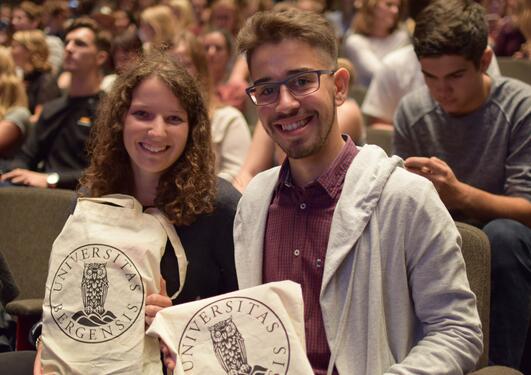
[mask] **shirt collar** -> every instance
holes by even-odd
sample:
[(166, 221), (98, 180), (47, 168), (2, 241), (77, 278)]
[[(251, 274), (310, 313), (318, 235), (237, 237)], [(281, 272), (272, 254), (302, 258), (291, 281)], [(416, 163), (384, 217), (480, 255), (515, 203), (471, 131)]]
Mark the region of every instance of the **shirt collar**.
[[(342, 136), (345, 141), (345, 144), (339, 154), (327, 170), (315, 180), (308, 184), (304, 189), (313, 187), (314, 186), (319, 186), (326, 191), (329, 196), (334, 199), (341, 191), (346, 173), (352, 161), (358, 152), (357, 147), (348, 135), (344, 134)], [(292, 188), (294, 184), (292, 178), (288, 158), (286, 158), (282, 164), (280, 171), (277, 185), (274, 192), (277, 192), (284, 188)]]

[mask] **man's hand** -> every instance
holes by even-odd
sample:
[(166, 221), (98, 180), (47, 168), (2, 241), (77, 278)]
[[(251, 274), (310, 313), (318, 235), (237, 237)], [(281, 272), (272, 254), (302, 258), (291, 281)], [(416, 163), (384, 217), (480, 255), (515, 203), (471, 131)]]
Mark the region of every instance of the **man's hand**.
[(168, 297), (166, 289), (166, 284), (165, 280), (161, 278), (160, 285), (160, 294), (152, 294), (146, 297), (146, 301), (145, 316), (145, 320), (146, 328), (150, 326), (154, 319), (158, 311), (168, 307), (172, 306), (172, 300)]
[(21, 169), (17, 168), (0, 176), (0, 181), (9, 181), (14, 184), (46, 188), (47, 186), (47, 174), (43, 173), (36, 172), (25, 169)]
[(410, 157), (405, 160), (405, 167), (412, 172), (427, 178), (433, 183), (441, 199), (448, 209), (460, 208), (462, 205), (465, 198), (466, 185), (459, 181), (450, 167), (442, 160), (436, 157), (427, 158), (425, 157)]

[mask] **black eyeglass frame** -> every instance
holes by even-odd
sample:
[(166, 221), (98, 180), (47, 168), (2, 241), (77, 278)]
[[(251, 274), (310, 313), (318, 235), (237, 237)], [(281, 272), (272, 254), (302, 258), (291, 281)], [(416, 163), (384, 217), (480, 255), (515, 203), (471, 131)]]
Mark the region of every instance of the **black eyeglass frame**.
[[(336, 74), (337, 69), (333, 70), (312, 70), (304, 71), (290, 75), (283, 80), (270, 82), (265, 82), (250, 86), (245, 89), (246, 93), (255, 106), (263, 106), (270, 105), (277, 102), (278, 100), (281, 85), (285, 85), (288, 90), (293, 96), (298, 97), (303, 97), (313, 93), (320, 89), (320, 79), (322, 74), (331, 75)], [(317, 86), (315, 90), (302, 94), (296, 94), (288, 87), (287, 82), (302, 75), (308, 74), (309, 73), (315, 73), (318, 75), (317, 82)], [(280, 88), (278, 89), (276, 99), (269, 103), (263, 104), (258, 104), (256, 100), (252, 95), (252, 91), (256, 90), (256, 86), (263, 86), (265, 85), (276, 85)]]

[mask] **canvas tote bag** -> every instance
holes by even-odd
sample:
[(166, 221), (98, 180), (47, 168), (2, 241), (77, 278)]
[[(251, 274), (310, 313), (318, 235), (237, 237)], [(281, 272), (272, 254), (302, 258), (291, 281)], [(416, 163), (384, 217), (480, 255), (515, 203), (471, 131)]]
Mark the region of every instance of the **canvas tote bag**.
[(160, 261), (169, 237), (175, 251), (179, 265), (180, 289), (172, 298), (178, 294), (184, 285), (187, 263), (185, 253), (173, 226), (158, 209), (149, 209), (144, 213), (140, 204), (135, 198), (125, 195), (111, 195), (98, 198), (79, 198), (74, 212), (68, 219), (62, 231), (53, 244), (43, 305), (42, 362), (45, 374), (147, 374), (162, 374), (158, 339), (145, 335), (145, 300), (147, 295), (160, 292)]
[(229, 374), (264, 375), (268, 374), (291, 375), (305, 375), (314, 374), (305, 353), (305, 340), (303, 303), (300, 285), (291, 281), (280, 281), (266, 284), (201, 300), (167, 308), (158, 312), (147, 333), (163, 340), (176, 358), (177, 364), (174, 375), (222, 375)]

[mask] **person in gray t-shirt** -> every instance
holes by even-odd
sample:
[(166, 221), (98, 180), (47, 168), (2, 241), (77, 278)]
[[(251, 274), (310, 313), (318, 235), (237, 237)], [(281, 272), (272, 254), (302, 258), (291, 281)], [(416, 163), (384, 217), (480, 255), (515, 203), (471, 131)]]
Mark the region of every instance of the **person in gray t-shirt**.
[(436, 0), (419, 15), (413, 39), (413, 43), (427, 86), (407, 95), (401, 102), (395, 116), (394, 152), (404, 158), (406, 169), (430, 179), (438, 191), (441, 198), (456, 220), (469, 221), (483, 228), (491, 243), (492, 269), (490, 359), (493, 363), (519, 368), (531, 314), (531, 86), (506, 78), (492, 78), (485, 73), (493, 54), (487, 47), (487, 27), (484, 10), (472, 0)]

